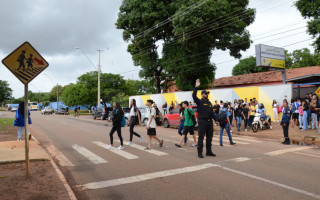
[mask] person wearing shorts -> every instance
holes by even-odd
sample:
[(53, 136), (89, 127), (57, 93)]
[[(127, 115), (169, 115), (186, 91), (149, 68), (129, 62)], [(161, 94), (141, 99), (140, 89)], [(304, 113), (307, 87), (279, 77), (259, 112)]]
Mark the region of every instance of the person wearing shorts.
[(159, 146), (162, 147), (163, 145), (163, 140), (160, 140), (156, 135), (156, 123), (155, 119), (156, 115), (156, 111), (154, 107), (152, 106), (154, 102), (152, 101), (154, 100), (148, 99), (146, 105), (148, 107), (149, 117), (146, 129), (147, 129), (148, 141), (148, 146), (144, 149), (146, 150), (150, 150), (151, 148), (151, 144), (153, 138), (159, 142)]
[(188, 101), (184, 101), (183, 103), (182, 101), (182, 105), (184, 109), (184, 116), (185, 118), (183, 132), (180, 141), (180, 143), (174, 145), (180, 148), (181, 148), (182, 143), (189, 132), (193, 137), (194, 141), (194, 143), (192, 145), (192, 147), (196, 147), (197, 145), (196, 134), (195, 136), (194, 130), (194, 126), (192, 118), (193, 114), (194, 116), (194, 111), (188, 107), (189, 105)]

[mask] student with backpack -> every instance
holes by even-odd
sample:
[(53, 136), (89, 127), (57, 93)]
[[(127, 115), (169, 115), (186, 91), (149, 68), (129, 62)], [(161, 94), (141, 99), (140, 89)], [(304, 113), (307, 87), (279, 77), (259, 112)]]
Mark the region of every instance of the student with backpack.
[(217, 119), (220, 126), (220, 147), (223, 147), (223, 140), (222, 138), (224, 129), (226, 130), (229, 138), (230, 144), (230, 145), (234, 145), (237, 144), (232, 141), (232, 137), (230, 131), (231, 130), (230, 123), (230, 118), (229, 120), (230, 113), (227, 109), (228, 106), (226, 102), (224, 106), (224, 107), (219, 114)]
[[(179, 118), (179, 124), (178, 133), (181, 137), (183, 135), (182, 132), (183, 131), (185, 118), (184, 117), (184, 108), (182, 107), (182, 103), (180, 104), (178, 104), (179, 111), (179, 115), (178, 120)], [(187, 142), (187, 138), (185, 135), (184, 143), (186, 144)]]
[(197, 142), (196, 137), (194, 130), (195, 120), (194, 112), (192, 109), (188, 108), (189, 104), (188, 101), (184, 101), (183, 103), (182, 101), (182, 105), (184, 109), (184, 116), (185, 118), (183, 132), (181, 137), (180, 142), (179, 144), (174, 144), (178, 147), (181, 148), (182, 143), (187, 135), (188, 133), (189, 132), (191, 136), (192, 135), (194, 140), (194, 144), (192, 144), (192, 147), (196, 147), (197, 146)]
[(292, 128), (298, 125), (299, 117), (299, 112), (298, 107), (299, 109), (300, 105), (297, 101), (297, 99), (292, 99), (291, 114), (292, 112)]
[(141, 125), (141, 115), (139, 110), (136, 105), (136, 101), (135, 99), (131, 99), (130, 106), (130, 136), (130, 140), (127, 144), (127, 145), (131, 145), (132, 144), (133, 136), (134, 135), (141, 139), (140, 140), (142, 143), (143, 139), (143, 136), (139, 135), (138, 133), (134, 132), (134, 126), (138, 123), (140, 127)]
[(151, 144), (153, 138), (159, 142), (159, 146), (162, 147), (164, 141), (159, 139), (156, 135), (156, 123), (155, 119), (156, 115), (156, 111), (154, 107), (152, 106), (154, 102), (152, 101), (154, 100), (148, 99), (146, 105), (148, 107), (149, 117), (146, 129), (147, 129), (147, 133), (149, 141), (148, 142), (148, 146), (144, 149), (146, 150), (150, 150), (151, 148)]
[[(17, 110), (16, 111), (15, 119), (14, 124), (14, 126), (18, 127), (18, 137), (17, 141), (21, 141), (22, 140), (22, 136), (25, 131), (25, 108), (24, 103), (25, 102), (21, 101)], [(30, 116), (30, 112), (28, 109), (28, 124), (32, 124), (32, 122)], [(31, 136), (32, 137), (29, 131), (28, 130), (29, 140), (31, 140)]]
[(109, 135), (110, 137), (110, 145), (107, 146), (107, 149), (114, 149), (113, 144), (113, 135), (116, 130), (118, 135), (118, 136), (120, 140), (120, 146), (116, 149), (121, 150), (123, 150), (124, 149), (123, 144), (123, 139), (121, 133), (121, 127), (125, 126), (125, 122), (124, 113), (119, 103), (118, 102), (114, 102), (113, 105), (114, 110), (113, 111), (113, 118), (111, 121), (113, 124), (113, 126), (111, 130)]

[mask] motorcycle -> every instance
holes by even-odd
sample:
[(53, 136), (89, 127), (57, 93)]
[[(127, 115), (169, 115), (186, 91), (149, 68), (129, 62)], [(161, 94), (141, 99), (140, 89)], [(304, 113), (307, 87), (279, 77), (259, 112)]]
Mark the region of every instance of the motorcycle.
[(259, 128), (262, 130), (266, 129), (270, 129), (271, 123), (271, 118), (268, 114), (267, 117), (267, 121), (269, 122), (270, 126), (266, 123), (266, 119), (265, 121), (262, 117), (261, 119), (261, 114), (257, 113), (254, 116), (253, 122), (252, 125), (252, 130), (253, 132), (257, 132)]

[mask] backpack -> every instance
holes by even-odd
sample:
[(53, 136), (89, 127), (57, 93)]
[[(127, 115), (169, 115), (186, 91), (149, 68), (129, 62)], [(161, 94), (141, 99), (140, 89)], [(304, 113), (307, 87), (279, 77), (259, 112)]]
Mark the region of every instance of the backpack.
[[(122, 117), (121, 123), (121, 127), (125, 127), (126, 123), (126, 120), (124, 114)], [(118, 111), (117, 109), (115, 113), (117, 114), (117, 110)]]
[(291, 107), (291, 112), (295, 112), (297, 108), (296, 107), (296, 103), (293, 103)]
[(195, 117), (194, 113), (192, 116), (191, 113), (189, 110), (189, 109), (188, 107), (187, 111), (189, 115), (191, 115), (192, 120), (193, 124), (194, 127), (197, 123)]
[[(137, 114), (136, 117), (138, 121), (139, 119), (137, 118), (140, 116), (140, 121), (142, 116), (141, 115), (141, 111), (136, 107), (134, 108), (136, 112), (137, 110), (139, 114), (139, 116)], [(135, 114), (136, 114), (136, 113), (135, 112)]]
[(226, 115), (227, 111), (221, 111), (218, 116), (218, 121), (220, 125), (220, 126), (224, 127), (227, 123), (228, 121), (227, 120), (227, 116)]
[(303, 110), (301, 106), (298, 108), (299, 114), (301, 116), (303, 116)]

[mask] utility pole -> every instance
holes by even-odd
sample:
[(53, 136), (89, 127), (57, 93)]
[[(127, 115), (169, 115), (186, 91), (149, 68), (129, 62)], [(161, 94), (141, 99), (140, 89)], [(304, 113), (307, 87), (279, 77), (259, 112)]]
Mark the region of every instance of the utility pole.
[(96, 50), (99, 52), (99, 56), (98, 69), (98, 90), (97, 105), (97, 109), (99, 107), (100, 103), (100, 98), (101, 100), (100, 95), (100, 75), (101, 69), (100, 60), (100, 56), (101, 52), (105, 51), (103, 50)]

